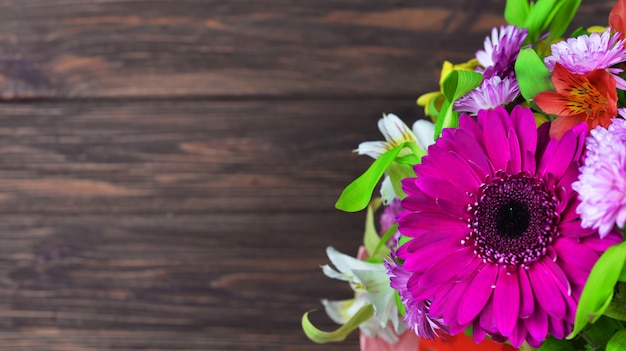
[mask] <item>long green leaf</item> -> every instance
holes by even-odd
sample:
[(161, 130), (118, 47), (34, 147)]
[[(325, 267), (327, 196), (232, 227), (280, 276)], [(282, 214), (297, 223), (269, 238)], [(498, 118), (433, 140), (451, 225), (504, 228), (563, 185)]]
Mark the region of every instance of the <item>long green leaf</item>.
[(309, 320), (308, 316), (311, 311), (305, 313), (302, 318), (302, 328), (308, 338), (314, 342), (320, 344), (343, 341), (350, 333), (359, 327), (359, 325), (371, 318), (374, 314), (374, 310), (373, 305), (370, 304), (363, 307), (345, 324), (340, 327), (335, 331), (329, 332), (322, 331), (315, 327)]
[(522, 96), (528, 101), (532, 100), (539, 92), (555, 90), (551, 80), (551, 74), (541, 58), (538, 55), (532, 48), (524, 48), (519, 52), (517, 60), (515, 64), (515, 71)]
[(580, 332), (588, 323), (594, 323), (603, 313), (609, 305), (613, 297), (615, 285), (620, 277), (626, 261), (626, 241), (609, 248), (599, 259), (594, 266), (584, 287), (578, 306), (576, 313), (574, 328), (573, 332), (566, 338), (570, 339)]
[(550, 336), (542, 342), (541, 346), (537, 351), (577, 351), (576, 347), (572, 341), (566, 340), (559, 340)]
[(621, 351), (626, 350), (626, 330), (621, 330), (614, 334), (611, 338), (607, 344), (606, 349), (606, 351)]
[[(592, 325), (591, 325), (583, 331), (584, 339), (594, 346), (599, 350), (604, 350), (612, 336), (617, 332), (624, 328), (621, 322), (615, 320), (604, 316), (602, 316)], [(619, 350), (623, 351), (623, 349)]]
[(531, 43), (537, 41), (542, 31), (547, 28), (554, 15), (553, 11), (557, 3), (557, 0), (538, 0), (531, 9), (529, 14), (527, 17), (523, 27), (528, 29), (528, 39)]
[(455, 101), (475, 88), (482, 82), (483, 76), (481, 73), (473, 71), (459, 70), (453, 70), (444, 80), (442, 84), (442, 91), (446, 99), (442, 107), (435, 126), (435, 138), (439, 137), (444, 128), (456, 128), (458, 125), (458, 121), (459, 113), (453, 111)]
[(453, 102), (478, 86), (483, 81), (483, 75), (479, 72), (463, 70), (453, 70), (444, 80), (442, 84), (442, 92), (448, 101)]
[(336, 203), (336, 208), (348, 212), (356, 212), (364, 209), (369, 203), (374, 189), (388, 167), (395, 159), (406, 144), (403, 144), (386, 152), (376, 159), (369, 169), (347, 186), (343, 191)]
[(568, 0), (566, 1), (561, 1), (558, 6), (554, 9), (554, 16), (550, 24), (549, 35), (546, 41), (550, 42), (556, 39), (561, 37), (565, 32), (569, 26), (582, 0)]
[(519, 27), (523, 26), (529, 14), (529, 5), (528, 0), (507, 0), (504, 15), (505, 18), (508, 23)]
[(371, 256), (380, 241), (380, 237), (374, 223), (374, 215), (375, 211), (379, 208), (382, 202), (380, 198), (374, 198), (368, 206), (367, 209), (364, 237), (363, 241), (367, 252)]
[(402, 200), (406, 195), (402, 188), (401, 180), (407, 178), (415, 178), (416, 176), (414, 171), (412, 167), (408, 167), (397, 163), (398, 162), (393, 162), (388, 168), (388, 174), (395, 193)]
[(375, 249), (371, 255), (373, 259), (378, 260), (382, 260), (389, 255), (390, 251), (386, 244), (387, 242), (397, 230), (399, 224), (394, 223), (384, 234), (380, 239)]
[(443, 129), (444, 121), (446, 120), (446, 116), (448, 113), (448, 111), (452, 109), (451, 104), (447, 99), (444, 99), (444, 101), (442, 105), (442, 107), (438, 115), (435, 125), (435, 136), (434, 134), (435, 139), (439, 137), (440, 136)]

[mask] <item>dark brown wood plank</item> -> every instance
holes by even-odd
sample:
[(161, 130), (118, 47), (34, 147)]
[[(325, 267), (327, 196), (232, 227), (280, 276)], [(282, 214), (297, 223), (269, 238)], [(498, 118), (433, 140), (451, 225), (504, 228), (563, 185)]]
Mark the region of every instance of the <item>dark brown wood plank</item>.
[(465, 61), (481, 44), (490, 27), (502, 23), (503, 2), (496, 0), (448, 0), (392, 1), (358, 0), (304, 1), (282, 0), (267, 1), (175, 0), (147, 1), (6, 0), (0, 2), (0, 94), (3, 98), (211, 96), (315, 96), (319, 97), (354, 96), (413, 96), (432, 89), (438, 80), (437, 73), (443, 59)]
[[(398, 113), (410, 121), (418, 114), (412, 100), (299, 101), (167, 102), (78, 102), (0, 104), (0, 312), (0, 344), (7, 350), (355, 350), (356, 335), (344, 344), (321, 346), (308, 341), (299, 328), (302, 312), (321, 307), (320, 298), (349, 298), (351, 294), (347, 284), (324, 277), (318, 265), (328, 263), (324, 250), (328, 244), (348, 253), (355, 253), (363, 231), (364, 213), (346, 214), (332, 208), (340, 190), (372, 161), (351, 152), (361, 141), (380, 139), (375, 123), (383, 111)], [(322, 326), (330, 329), (333, 325), (321, 310), (312, 317)]]

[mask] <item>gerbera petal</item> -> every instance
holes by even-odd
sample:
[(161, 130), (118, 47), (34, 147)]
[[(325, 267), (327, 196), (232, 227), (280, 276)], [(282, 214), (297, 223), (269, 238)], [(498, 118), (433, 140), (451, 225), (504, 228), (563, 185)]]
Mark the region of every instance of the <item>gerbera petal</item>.
[(464, 249), (460, 250), (453, 256), (452, 255), (445, 257), (427, 270), (420, 278), (418, 284), (422, 287), (441, 284), (457, 275), (457, 270), (451, 270), (450, 266), (455, 265), (459, 268), (462, 269), (472, 261), (475, 257), (472, 247), (465, 247)]
[(525, 325), (521, 323), (518, 323), (508, 336), (510, 342), (513, 347), (518, 348), (523, 344), (525, 339), (527, 335), (527, 331)]
[(466, 203), (469, 199), (467, 194), (459, 193), (451, 183), (447, 181), (447, 178), (440, 179), (428, 177), (421, 177), (420, 181), (417, 185), (420, 191), (436, 200), (436, 201), (440, 199), (448, 202), (462, 204)]
[(470, 323), (479, 313), (483, 308), (491, 296), (498, 274), (498, 270), (495, 266), (489, 265), (484, 265), (474, 279), (471, 285), (473, 289), (471, 294), (466, 294), (464, 298), (460, 301), (459, 312), (459, 324), (465, 324)]
[(518, 284), (518, 278), (516, 273), (509, 272), (506, 266), (502, 266), (500, 269), (494, 290), (493, 299), (495, 313), (495, 321), (498, 327), (499, 332), (507, 336), (513, 329), (517, 321), (520, 307), (520, 290)]
[(549, 316), (549, 332), (553, 337), (557, 339), (561, 339), (565, 338), (566, 335), (569, 334), (569, 329), (567, 332), (565, 326), (565, 321), (561, 319), (556, 318), (552, 316)]
[(585, 245), (580, 245), (577, 239), (564, 237), (556, 241), (554, 245), (558, 259), (561, 259), (567, 264), (563, 266), (573, 266), (588, 272), (599, 258), (599, 254)]
[(461, 222), (458, 218), (452, 217), (444, 213), (429, 211), (409, 213), (401, 219), (402, 231), (401, 231), (405, 236), (415, 237), (423, 233), (433, 230), (446, 230), (450, 232), (450, 234), (465, 236), (466, 231), (460, 230), (459, 231)]
[(586, 237), (583, 242), (588, 247), (598, 252), (602, 252), (606, 251), (609, 247), (622, 242), (622, 234), (616, 229), (610, 233), (606, 237), (602, 238), (594, 236)]
[(417, 175), (418, 177), (427, 174), (435, 172), (439, 176), (444, 175), (445, 179), (453, 186), (466, 192), (471, 191), (481, 184), (473, 181), (478, 179), (471, 177), (467, 177), (466, 174), (473, 173), (471, 166), (467, 161), (456, 156), (457, 154), (437, 148), (432, 148), (430, 152), (432, 157), (428, 160), (437, 159), (436, 165), (427, 164), (419, 168), (420, 174)]
[(517, 273), (519, 281), (520, 289), (520, 305), (519, 318), (525, 318), (531, 315), (535, 309), (535, 301), (531, 284), (525, 269), (520, 269)]
[(525, 327), (528, 331), (535, 339), (540, 340), (544, 340), (547, 336), (549, 324), (549, 318), (547, 313), (541, 309), (537, 309), (530, 317), (524, 320)]
[(493, 165), (495, 170), (507, 170), (510, 159), (510, 149), (501, 146), (509, 144), (507, 136), (508, 132), (502, 122), (503, 118), (494, 118), (493, 115), (497, 113), (498, 114), (507, 113), (501, 107), (491, 111), (483, 110), (479, 112), (478, 117), (479, 124), (480, 124), (484, 131), (486, 148), (489, 158)]
[(548, 155), (544, 155), (539, 164), (538, 172), (544, 175), (547, 174), (551, 174), (556, 180), (560, 179), (566, 169), (570, 166), (571, 162), (574, 158), (574, 154), (578, 151), (576, 146), (579, 137), (582, 133), (583, 139), (586, 131), (586, 125), (582, 124), (567, 131), (555, 146), (554, 151)]
[(566, 306), (562, 295), (558, 292), (559, 290), (557, 285), (553, 279), (552, 273), (547, 270), (543, 265), (535, 264), (530, 267), (529, 276), (535, 297), (540, 306), (550, 315), (552, 315), (558, 318), (563, 318), (566, 313)]
[(522, 155), (519, 146), (519, 142), (516, 133), (509, 129), (508, 140), (509, 138), (509, 146), (510, 159), (509, 168), (506, 170), (511, 173), (518, 173), (522, 171)]
[(463, 130), (458, 130), (455, 134), (456, 147), (455, 151), (473, 165), (475, 165), (473, 170), (481, 179), (480, 175), (493, 174), (493, 169), (489, 160), (486, 152), (476, 139), (469, 133)]
[[(431, 312), (435, 316), (443, 316), (445, 309), (453, 307), (449, 303), (450, 299), (456, 301), (461, 299), (461, 298), (467, 291), (468, 286), (472, 282), (478, 271), (478, 268), (484, 264), (479, 258), (475, 257), (457, 274), (458, 279), (452, 280), (450, 284), (444, 285), (443, 291), (438, 292), (431, 305)], [(454, 312), (456, 317), (459, 312)]]
[(564, 235), (568, 237), (572, 237), (577, 238), (588, 236), (593, 234), (597, 232), (597, 230), (592, 228), (582, 228), (580, 221), (571, 221), (567, 222), (560, 223), (559, 227), (559, 231)]

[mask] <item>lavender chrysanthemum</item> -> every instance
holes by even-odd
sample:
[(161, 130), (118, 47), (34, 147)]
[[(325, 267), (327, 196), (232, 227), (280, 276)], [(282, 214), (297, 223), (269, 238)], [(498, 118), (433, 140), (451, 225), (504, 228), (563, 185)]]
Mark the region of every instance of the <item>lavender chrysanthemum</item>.
[(551, 46), (551, 55), (545, 58), (544, 61), (549, 70), (553, 72), (555, 63), (558, 62), (566, 68), (569, 72), (576, 74), (586, 74), (598, 69), (607, 69), (613, 76), (616, 79), (617, 87), (623, 90), (626, 89), (626, 81), (618, 75), (624, 70), (617, 68), (612, 68), (613, 65), (626, 61), (626, 49), (620, 33), (611, 34), (611, 29), (607, 28), (602, 34), (596, 33), (581, 36), (556, 43)]
[[(400, 213), (404, 211), (400, 201), (398, 198), (394, 198), (387, 206), (385, 206), (380, 218), (381, 236), (388, 231), (396, 222), (396, 218)], [(397, 244), (400, 237), (400, 232), (396, 230), (387, 243), (387, 247), (395, 247)]]
[(486, 37), (484, 44), (484, 50), (480, 50), (476, 52), (476, 57), (478, 61), (483, 68), (477, 71), (484, 73), (485, 78), (489, 78), (493, 76), (508, 77), (514, 77), (514, 65), (522, 45), (527, 36), (527, 29), (522, 29), (512, 25), (501, 26), (499, 33), (497, 28), (493, 28), (491, 35)]
[(424, 300), (418, 300), (414, 299), (407, 283), (410, 277), (410, 273), (397, 263), (394, 255), (392, 253), (391, 261), (385, 261), (385, 265), (388, 271), (390, 278), (390, 286), (397, 291), (402, 301), (403, 305), (407, 307), (404, 317), (404, 321), (408, 328), (412, 329), (420, 337), (429, 339), (433, 339), (437, 336), (440, 336), (441, 330), (445, 333), (449, 332), (448, 328), (444, 325), (441, 319), (434, 319), (429, 316), (428, 311), (430, 305), (430, 301)]
[[(537, 131), (531, 110), (516, 106), (509, 115), (503, 107), (479, 111), (477, 121), (467, 115), (461, 115), (458, 129), (446, 129), (415, 169), (417, 178), (407, 178), (402, 182), (407, 197), (401, 202), (407, 211), (400, 215), (398, 221), (401, 233), (412, 239), (399, 248), (396, 254), (409, 276), (401, 282), (390, 278), (394, 287), (411, 299), (406, 307), (409, 316), (425, 312), (431, 320), (442, 320), (452, 334), (459, 334), (472, 325), (475, 340), (480, 343), (488, 334), (495, 340), (508, 340), (517, 348), (525, 341), (537, 348), (548, 334), (561, 340), (571, 331), (577, 306), (584, 284), (595, 262), (608, 247), (621, 240), (620, 232), (612, 231), (602, 240), (596, 230), (582, 227), (580, 219), (575, 210), (578, 204), (577, 193), (572, 190), (571, 183), (577, 179), (587, 131), (585, 123), (573, 127), (559, 140), (549, 138), (546, 126)], [(416, 302), (430, 301), (427, 312)]]
[(598, 230), (601, 237), (605, 237), (617, 225), (621, 228), (626, 224), (626, 119), (612, 119), (612, 123), (608, 128), (598, 127), (592, 130), (587, 140), (587, 149), (585, 163), (581, 170), (579, 180), (573, 183), (572, 187), (578, 192), (581, 202), (577, 208), (577, 213), (579, 213), (584, 227), (590, 227)]
[(502, 106), (508, 104), (516, 99), (520, 94), (519, 87), (516, 78), (501, 78), (497, 75), (483, 80), (480, 86), (466, 94), (455, 102), (454, 111), (465, 112), (475, 117), (480, 110), (492, 109), (498, 106)]

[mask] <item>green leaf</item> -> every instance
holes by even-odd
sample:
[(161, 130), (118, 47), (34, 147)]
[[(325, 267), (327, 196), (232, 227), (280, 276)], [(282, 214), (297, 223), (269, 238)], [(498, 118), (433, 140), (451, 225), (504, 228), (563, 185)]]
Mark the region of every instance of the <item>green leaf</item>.
[(623, 300), (622, 300), (616, 296), (610, 303), (604, 312), (604, 315), (611, 318), (622, 321), (626, 321), (626, 306)]
[(414, 171), (412, 167), (407, 167), (394, 162), (388, 168), (387, 172), (388, 174), (395, 193), (402, 200), (406, 195), (402, 188), (401, 180), (407, 178), (415, 178), (416, 176)]
[(336, 208), (348, 212), (356, 212), (364, 209), (370, 201), (374, 189), (388, 167), (395, 159), (404, 147), (406, 143), (401, 145), (382, 154), (365, 172), (346, 187), (335, 204)]
[(550, 42), (556, 39), (561, 37), (565, 32), (570, 24), (582, 0), (568, 0), (559, 2), (558, 6), (554, 10), (554, 16), (550, 24), (549, 35), (546, 41)]
[(529, 14), (527, 17), (523, 27), (528, 29), (528, 36), (526, 41), (531, 43), (536, 42), (543, 30), (547, 28), (554, 15), (554, 11), (557, 0), (538, 0), (531, 9)]
[(574, 328), (573, 332), (566, 338), (570, 339), (580, 332), (588, 323), (594, 323), (602, 315), (609, 305), (613, 297), (615, 285), (620, 277), (626, 261), (626, 241), (610, 247), (599, 259), (594, 266), (584, 287), (578, 306), (576, 313)]
[(616, 332), (622, 330), (623, 326), (620, 322), (610, 318), (604, 317), (599, 318), (597, 322), (590, 326), (582, 332), (586, 341), (598, 348), (596, 349), (604, 350), (607, 345), (609, 341)]
[(442, 91), (444, 95), (449, 102), (453, 102), (478, 86), (483, 81), (483, 75), (479, 72), (463, 70), (453, 70), (444, 80), (442, 84)]
[(576, 38), (582, 35), (588, 35), (589, 33), (586, 28), (582, 27), (578, 27), (578, 28), (574, 30), (570, 36), (570, 38)]
[(389, 255), (390, 251), (386, 244), (395, 232), (397, 231), (398, 225), (397, 223), (394, 223), (385, 233), (380, 239), (376, 247), (371, 255), (371, 257), (378, 260), (382, 260)]
[[(417, 162), (411, 165), (414, 165), (421, 162), (421, 158), (426, 155), (426, 152), (419, 146), (415, 143), (406, 143), (406, 145), (413, 153), (417, 158)], [(395, 159), (398, 160), (398, 159), (399, 158)]]
[(550, 336), (542, 342), (541, 346), (537, 351), (576, 351), (577, 349), (575, 345), (572, 341), (568, 340), (559, 340)]
[(369, 304), (369, 305), (362, 307), (348, 322), (332, 332), (328, 332), (322, 331), (315, 327), (309, 320), (308, 316), (311, 311), (305, 313), (302, 318), (302, 328), (307, 337), (314, 342), (320, 344), (331, 342), (338, 342), (342, 341), (353, 331), (359, 327), (359, 325), (371, 318), (374, 314), (374, 310), (373, 305)]
[(523, 26), (529, 13), (529, 5), (528, 0), (507, 0), (504, 15), (505, 18), (508, 23), (519, 27)]
[(554, 87), (551, 81), (551, 73), (548, 69), (543, 61), (532, 48), (524, 48), (519, 52), (517, 60), (515, 64), (515, 71), (522, 96), (528, 101), (532, 99), (541, 92), (554, 90)]
[(406, 311), (406, 308), (402, 302), (402, 299), (398, 291), (394, 289), (394, 292), (395, 302), (399, 312), (400, 316), (404, 316)]
[(376, 198), (368, 205), (367, 210), (364, 237), (363, 241), (367, 252), (371, 255), (374, 251), (379, 242), (380, 238), (375, 226), (374, 221), (374, 215), (375, 211), (379, 208), (382, 202), (380, 198)]
[(608, 343), (607, 342), (606, 351), (621, 351), (626, 350), (626, 330), (620, 330), (612, 336)]
[(413, 238), (402, 235), (401, 235), (398, 241), (398, 245), (395, 247), (399, 247), (405, 244), (411, 240)]
[(398, 157), (396, 158), (395, 163), (410, 167), (411, 167), (416, 164), (420, 163), (421, 157), (419, 157), (414, 154), (409, 154), (404, 156)]
[(427, 115), (430, 116), (437, 116), (439, 113), (442, 105), (445, 99), (445, 97), (441, 94), (435, 98), (431, 99), (429, 103), (427, 107), (428, 107), (428, 111)]
[(439, 137), (440, 136), (443, 129), (444, 120), (446, 119), (446, 115), (451, 105), (449, 101), (445, 100), (440, 111), (435, 124), (435, 132), (434, 137), (435, 139)]
[(439, 113), (435, 127), (435, 138), (439, 137), (444, 128), (454, 128), (458, 127), (458, 121), (459, 113), (453, 111), (454, 105), (454, 101), (463, 96), (478, 86), (483, 81), (483, 76), (480, 72), (461, 70), (453, 70), (444, 80), (442, 84), (442, 91), (446, 99)]

